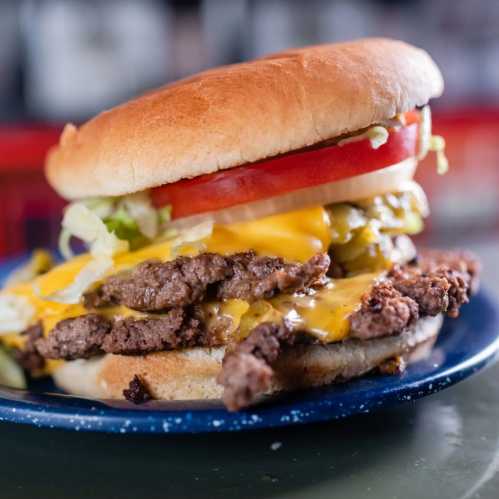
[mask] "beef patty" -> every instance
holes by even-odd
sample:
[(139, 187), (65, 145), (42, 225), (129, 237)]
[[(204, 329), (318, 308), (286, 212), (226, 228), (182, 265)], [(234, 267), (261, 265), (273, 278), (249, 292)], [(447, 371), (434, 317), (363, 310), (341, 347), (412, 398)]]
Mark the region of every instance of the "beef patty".
[(109, 277), (98, 290), (86, 294), (84, 301), (86, 308), (96, 308), (117, 304), (121, 304), (138, 311), (155, 312), (177, 307), (183, 307), (208, 300), (220, 300), (237, 298), (249, 301), (270, 298), (280, 292), (288, 293), (308, 288), (319, 281), (325, 276), (330, 264), (330, 257), (326, 254), (317, 254), (304, 264), (294, 263), (285, 263), (281, 258), (257, 256), (253, 251), (226, 256), (212, 253), (206, 253), (192, 257), (179, 257), (172, 261), (166, 262), (151, 260), (141, 263), (131, 271)]
[[(446, 313), (452, 317), (456, 317), (461, 305), (468, 302), (470, 294), (477, 291), (479, 264), (470, 254), (447, 252), (428, 251), (422, 253), (418, 260), (409, 265), (397, 266), (390, 272), (385, 280), (379, 283), (363, 296), (361, 306), (350, 318), (350, 336), (358, 339), (365, 340), (402, 333), (413, 325), (419, 317), (430, 316)], [(284, 350), (293, 346), (297, 338), (296, 333), (291, 332), (287, 324), (262, 323), (252, 330), (248, 337), (236, 346), (234, 350), (225, 355), (218, 381), (224, 388), (223, 400), (227, 408), (234, 411), (250, 405), (261, 394), (266, 392), (271, 386), (273, 375), (272, 366)]]
[[(363, 296), (360, 308), (350, 316), (350, 336), (364, 340), (398, 334), (411, 327), (419, 317), (444, 313), (455, 317), (460, 306), (468, 301), (470, 293), (477, 288), (478, 263), (469, 255), (447, 252), (423, 252), (418, 262), (393, 268), (384, 279)], [(198, 346), (208, 347), (224, 344), (225, 340), (220, 334), (220, 328), (210, 328), (200, 306), (194, 305), (170, 309), (160, 314), (151, 314), (144, 318), (109, 319), (95, 312), (59, 322), (47, 337), (35, 339), (34, 345), (37, 352), (44, 358), (71, 360), (69, 359), (85, 358), (104, 353), (133, 355)], [(272, 273), (264, 270), (264, 280), (273, 275), (274, 282), (288, 281), (283, 276), (288, 270), (301, 290), (308, 279), (302, 279), (306, 269), (313, 267), (313, 283), (326, 271), (321, 264), (321, 272), (311, 262), (325, 261), (318, 257), (303, 265), (295, 264), (275, 270), (275, 261)], [(256, 289), (255, 279), (256, 271), (251, 271), (250, 286), (243, 289)], [(227, 281), (219, 281), (221, 290)], [(296, 275), (301, 275), (300, 279), (295, 280)], [(229, 282), (235, 283), (230, 277)]]

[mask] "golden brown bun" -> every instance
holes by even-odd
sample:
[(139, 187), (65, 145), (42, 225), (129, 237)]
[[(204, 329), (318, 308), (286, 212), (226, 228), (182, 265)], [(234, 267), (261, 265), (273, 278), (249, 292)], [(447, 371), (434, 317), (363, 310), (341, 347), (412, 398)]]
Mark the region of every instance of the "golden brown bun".
[(255, 161), (308, 146), (339, 135), (361, 129), (427, 103), (430, 98), (439, 96), (443, 90), (443, 80), (438, 68), (426, 52), (402, 42), (385, 39), (363, 39), (352, 42), (317, 46), (287, 51), (250, 62), (217, 68), (161, 88), (101, 114), (79, 128), (67, 124), (58, 146), (50, 151), (46, 164), (46, 172), (49, 182), (62, 196), (71, 199), (93, 196), (121, 195)]
[[(109, 355), (93, 360), (79, 360), (66, 363), (54, 373), (55, 383), (67, 392), (94, 398), (109, 399), (123, 399), (123, 392), (135, 374), (140, 375), (147, 384), (155, 398), (169, 400), (219, 399), (223, 389), (216, 381), (224, 354), (224, 349), (195, 348), (188, 350), (156, 353), (145, 356), (127, 356)], [(442, 324), (442, 316), (420, 319), (414, 329), (397, 336), (367, 341), (352, 340), (326, 345), (309, 345), (291, 349), (275, 366), (276, 375), (273, 391), (290, 390), (303, 387), (318, 386), (337, 381), (343, 381), (362, 375), (394, 356), (422, 355), (421, 348), (431, 347)]]

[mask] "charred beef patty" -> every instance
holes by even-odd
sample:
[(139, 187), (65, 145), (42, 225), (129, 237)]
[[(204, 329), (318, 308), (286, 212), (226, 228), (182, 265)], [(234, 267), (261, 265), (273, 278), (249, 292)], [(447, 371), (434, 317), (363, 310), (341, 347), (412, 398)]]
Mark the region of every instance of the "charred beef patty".
[[(377, 284), (363, 296), (361, 307), (350, 318), (350, 337), (367, 340), (401, 333), (409, 328), (421, 317), (446, 313), (453, 318), (457, 316), (460, 305), (468, 302), (470, 295), (478, 289), (479, 263), (471, 255), (451, 252), (426, 251), (421, 253), (420, 258), (412, 264), (397, 266), (388, 274), (387, 279)], [(251, 404), (260, 394), (264, 393), (270, 388), (273, 376), (272, 366), (283, 350), (294, 344), (296, 333), (291, 331), (285, 324), (264, 323), (253, 329), (247, 338), (237, 345), (233, 351), (226, 354), (218, 381), (224, 388), (223, 400), (228, 409), (235, 411)]]
[[(350, 318), (350, 335), (353, 337), (366, 340), (374, 338), (398, 334), (415, 323), (419, 317), (419, 311), (417, 303), (409, 297), (405, 296), (396, 289), (392, 280), (386, 280), (374, 286), (371, 291), (363, 296), (360, 309), (353, 313)], [(445, 295), (446, 289), (440, 288), (440, 293)]]
[(223, 367), (216, 381), (224, 387), (223, 401), (227, 408), (234, 411), (251, 404), (259, 394), (266, 392), (270, 388), (273, 375), (272, 364), (276, 361), (284, 346), (289, 346), (294, 344), (297, 335), (284, 324), (278, 324), (267, 322), (259, 325), (253, 329), (247, 338), (236, 346), (234, 350), (226, 355), (223, 361)]
[(259, 299), (270, 298), (280, 292), (292, 292), (306, 289), (324, 277), (330, 265), (330, 257), (326, 254), (317, 254), (304, 264), (286, 263), (280, 258), (272, 257), (261, 257), (250, 251), (229, 256), (224, 256), (212, 253), (206, 253), (193, 257), (179, 257), (172, 261), (166, 262), (152, 260), (144, 262), (128, 272), (109, 277), (98, 290), (85, 294), (85, 304), (86, 308), (97, 308), (117, 304), (121, 304), (138, 311), (155, 312), (175, 307), (182, 307), (210, 299), (217, 300), (236, 298), (250, 301)]
[(137, 405), (147, 402), (153, 398), (147, 386), (144, 382), (138, 375), (134, 375), (134, 376), (130, 382), (128, 388), (123, 390), (123, 395), (126, 400), (133, 403)]
[(111, 322), (104, 317), (96, 314), (87, 314), (79, 317), (66, 319), (59, 322), (52, 330), (48, 337), (38, 339), (35, 343), (36, 348), (41, 355), (46, 358), (70, 360), (81, 358), (89, 358), (102, 352), (101, 347), (102, 343), (111, 330)]
[(461, 305), (469, 302), (469, 296), (478, 289), (478, 275), (480, 268), (478, 261), (471, 254), (458, 252), (430, 250), (422, 250), (415, 262), (405, 265), (396, 265), (388, 274), (386, 279), (378, 284), (368, 293), (363, 296), (360, 309), (350, 316), (351, 336), (360, 339), (369, 339), (397, 334), (413, 325), (418, 318), (426, 316), (434, 316), (444, 312), (451, 317), (457, 317)]
[[(460, 305), (467, 303), (470, 293), (477, 288), (478, 263), (471, 256), (455, 252), (422, 252), (417, 262), (393, 268), (384, 280), (376, 285), (362, 297), (361, 307), (350, 316), (350, 337), (365, 340), (399, 334), (413, 325), (418, 318), (443, 313), (455, 316)], [(59, 322), (47, 337), (38, 339), (34, 342), (35, 350), (45, 358), (70, 360), (80, 358), (88, 358), (97, 354), (108, 353), (133, 355), (198, 346), (208, 347), (223, 344), (219, 330), (208, 328), (199, 306), (176, 307), (162, 314), (150, 315), (145, 318), (108, 319), (102, 315), (93, 313)]]
[[(47, 337), (37, 341), (36, 348), (44, 358), (71, 360), (90, 357), (102, 353), (133, 355), (198, 346), (208, 347), (224, 344), (219, 330), (206, 328), (206, 321), (200, 308), (191, 304), (214, 294), (218, 299), (231, 298), (242, 298), (250, 300), (273, 296), (278, 292), (302, 291), (319, 282), (324, 278), (330, 263), (329, 255), (319, 253), (304, 264), (285, 264), (281, 258), (257, 257), (252, 251), (227, 257), (209, 253), (193, 257), (180, 257), (171, 262), (148, 261), (136, 267), (131, 273), (110, 277), (100, 289), (85, 296), (86, 305), (97, 309), (102, 306), (120, 303), (139, 310), (145, 309), (164, 312), (143, 319), (129, 318), (118, 320), (110, 320), (101, 315), (93, 313), (59, 322)], [(170, 308), (176, 302), (184, 305)]]

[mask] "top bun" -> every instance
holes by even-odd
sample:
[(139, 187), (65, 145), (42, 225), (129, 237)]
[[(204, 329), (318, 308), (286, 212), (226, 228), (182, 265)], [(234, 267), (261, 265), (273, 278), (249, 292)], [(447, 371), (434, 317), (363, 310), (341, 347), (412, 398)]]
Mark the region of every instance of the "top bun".
[(345, 133), (356, 131), (427, 103), (430, 98), (440, 96), (443, 90), (443, 79), (437, 66), (425, 51), (399, 41), (373, 38), (344, 43), (322, 45), (286, 51), (253, 61), (209, 70), (153, 91), (101, 114), (80, 127), (66, 125), (59, 144), (49, 152), (46, 163), (46, 173), (49, 181), (59, 194), (68, 199), (76, 199), (85, 197), (122, 195), (256, 161), (312, 145)]

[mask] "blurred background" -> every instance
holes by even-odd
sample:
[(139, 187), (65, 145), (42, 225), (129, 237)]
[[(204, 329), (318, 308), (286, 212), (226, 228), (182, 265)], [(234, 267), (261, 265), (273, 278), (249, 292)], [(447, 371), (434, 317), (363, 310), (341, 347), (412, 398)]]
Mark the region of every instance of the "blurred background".
[(442, 69), (446, 82), (445, 96), (433, 104), (435, 132), (446, 136), (451, 169), (447, 176), (438, 178), (430, 160), (421, 166), (419, 176), (431, 198), (433, 213), (425, 238), (435, 244), (468, 244), (471, 239), (480, 251), (488, 251), (495, 260), (499, 228), (499, 2), (488, 0), (208, 0), (186, 1), (134, 0), (0, 0), (0, 221), (0, 256), (15, 254), (37, 245), (55, 244), (63, 201), (51, 192), (43, 179), (42, 164), (46, 149), (57, 140), (61, 125), (67, 121), (78, 123), (96, 113), (147, 89), (214, 65), (232, 63), (292, 46), (343, 40), (366, 36), (388, 36), (402, 39), (428, 49)]

